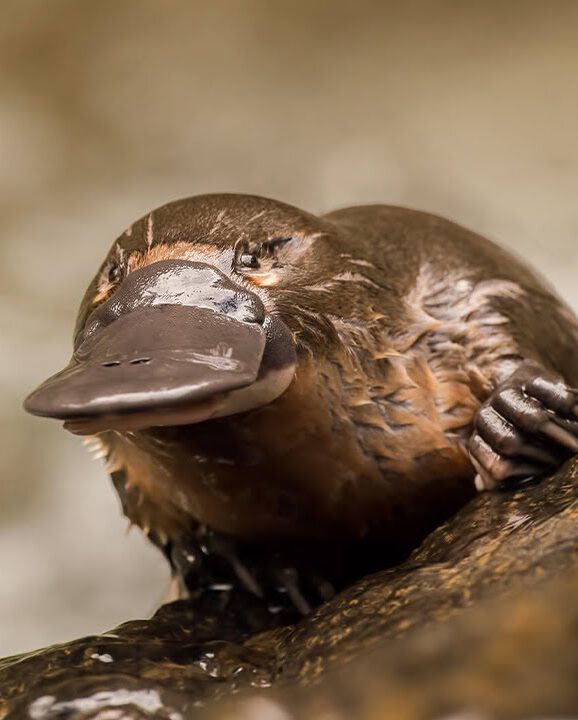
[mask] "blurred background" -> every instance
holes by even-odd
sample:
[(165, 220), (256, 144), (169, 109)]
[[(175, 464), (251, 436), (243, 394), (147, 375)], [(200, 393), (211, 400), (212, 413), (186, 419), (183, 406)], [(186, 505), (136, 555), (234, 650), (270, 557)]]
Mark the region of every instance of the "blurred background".
[(112, 241), (130, 222), (154, 207), (181, 196), (214, 191), (236, 191), (269, 195), (318, 213), (353, 203), (381, 202), (409, 205), (444, 215), (506, 244), (540, 268), (574, 307), (578, 309), (578, 138), (578, 3), (557, 1), (429, 0), (380, 1), (162, 0), (11, 0), (1, 3), (0, 40), (0, 656), (102, 630), (124, 620), (150, 614), (169, 580), (163, 559), (134, 532), (125, 537), (126, 524), (102, 466), (91, 459), (78, 438), (69, 435), (55, 423), (24, 416), (20, 402), (29, 389), (68, 360), (73, 321), (81, 294)]

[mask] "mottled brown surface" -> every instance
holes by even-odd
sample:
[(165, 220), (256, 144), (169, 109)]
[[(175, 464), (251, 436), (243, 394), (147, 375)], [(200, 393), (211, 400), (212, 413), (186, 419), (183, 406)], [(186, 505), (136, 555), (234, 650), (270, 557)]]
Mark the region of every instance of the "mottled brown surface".
[(401, 567), (374, 575), (341, 594), (338, 601), (323, 607), (289, 633), (281, 644), (280, 658), (285, 676), (303, 678), (309, 681), (333, 662), (340, 663), (359, 654), (360, 650), (406, 634), (410, 631), (447, 620), (458, 611), (491, 597), (529, 586), (542, 579), (562, 574), (578, 565), (578, 505), (575, 485), (578, 465), (569, 467), (553, 484), (546, 483), (510, 494), (485, 494), (477, 498), (454, 519), (429, 536), (420, 549)]
[[(125, 697), (127, 718), (149, 717), (130, 703), (136, 698), (155, 698), (158, 706), (150, 716), (162, 718), (178, 711), (185, 717), (205, 717), (207, 711), (195, 709), (195, 699), (215, 697), (246, 686), (277, 686), (281, 702), (289, 714), (283, 715), (277, 701), (251, 700), (244, 710), (218, 711), (218, 718), (400, 718), (410, 720), (437, 718), (445, 713), (471, 711), (483, 718), (520, 718), (578, 712), (575, 676), (578, 666), (578, 616), (574, 599), (578, 590), (578, 462), (573, 461), (554, 478), (513, 493), (481, 494), (445, 526), (433, 533), (405, 565), (361, 581), (294, 627), (257, 633), (272, 620), (256, 604), (248, 605), (246, 597), (234, 597), (227, 612), (221, 612), (211, 597), (164, 607), (153, 620), (132, 622), (105, 636), (90, 638), (0, 663), (0, 683), (5, 718), (27, 718), (25, 710), (33, 702), (37, 718), (57, 718), (59, 712), (76, 710), (75, 718), (93, 718), (81, 698), (100, 699), (102, 707), (122, 702), (121, 689), (138, 694)], [(90, 656), (110, 654), (111, 663)], [(109, 690), (110, 696), (94, 694)]]
[(322, 720), (427, 720), (527, 720), (539, 718), (574, 718), (578, 716), (578, 613), (576, 601), (578, 594), (578, 576), (574, 570), (568, 578), (547, 583), (541, 590), (514, 594), (511, 598), (494, 601), (466, 612), (450, 622), (404, 638), (324, 678), (323, 683), (311, 690), (296, 692), (293, 687), (271, 695), (256, 695), (198, 715), (206, 720)]

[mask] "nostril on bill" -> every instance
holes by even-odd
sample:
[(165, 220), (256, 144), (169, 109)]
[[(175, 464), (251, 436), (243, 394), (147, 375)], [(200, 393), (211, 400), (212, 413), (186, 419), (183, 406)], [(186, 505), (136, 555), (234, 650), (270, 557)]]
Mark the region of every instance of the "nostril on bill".
[(102, 363), (102, 367), (115, 367), (120, 365), (121, 364), (120, 361), (116, 360), (117, 361), (109, 361)]
[(133, 365), (142, 364), (146, 364), (150, 362), (152, 358), (148, 357), (140, 357), (142, 358), (138, 358), (131, 360), (129, 364)]

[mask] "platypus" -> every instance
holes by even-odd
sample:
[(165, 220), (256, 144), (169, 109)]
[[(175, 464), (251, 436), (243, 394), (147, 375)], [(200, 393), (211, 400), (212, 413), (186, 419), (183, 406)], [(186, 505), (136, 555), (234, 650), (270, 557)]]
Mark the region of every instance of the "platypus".
[(210, 194), (167, 203), (134, 223), (116, 240), (81, 301), (70, 364), (29, 395), (24, 406), (34, 414), (64, 420), (64, 428), (98, 443), (126, 513), (168, 555), (183, 594), (204, 581), (223, 588), (239, 582), (256, 594), (284, 591), (304, 613), (312, 605), (305, 588), (321, 600), (354, 577), (398, 560), (478, 490), (500, 488), (548, 474), (578, 449), (578, 321), (570, 308), (523, 262), (485, 238), (441, 217), (401, 207), (378, 205), (351, 207), (317, 216), (275, 200), (240, 194)]

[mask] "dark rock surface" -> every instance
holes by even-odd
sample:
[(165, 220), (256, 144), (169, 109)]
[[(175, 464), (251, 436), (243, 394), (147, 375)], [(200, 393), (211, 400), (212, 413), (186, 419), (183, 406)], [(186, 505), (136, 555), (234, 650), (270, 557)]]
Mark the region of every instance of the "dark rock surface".
[[(413, 720), (454, 716), (470, 720), (578, 716), (578, 461), (572, 462), (553, 478), (514, 491), (480, 495), (445, 525), (436, 530), (402, 566), (365, 578), (305, 619), (293, 624), (289, 613), (272, 618), (257, 600), (238, 594), (204, 596), (162, 607), (151, 620), (126, 623), (112, 632), (0, 661), (0, 718), (172, 718), (203, 717), (284, 720), (291, 718), (392, 718)], [(206, 703), (240, 690), (233, 706)], [(270, 688), (254, 697), (255, 688)]]

